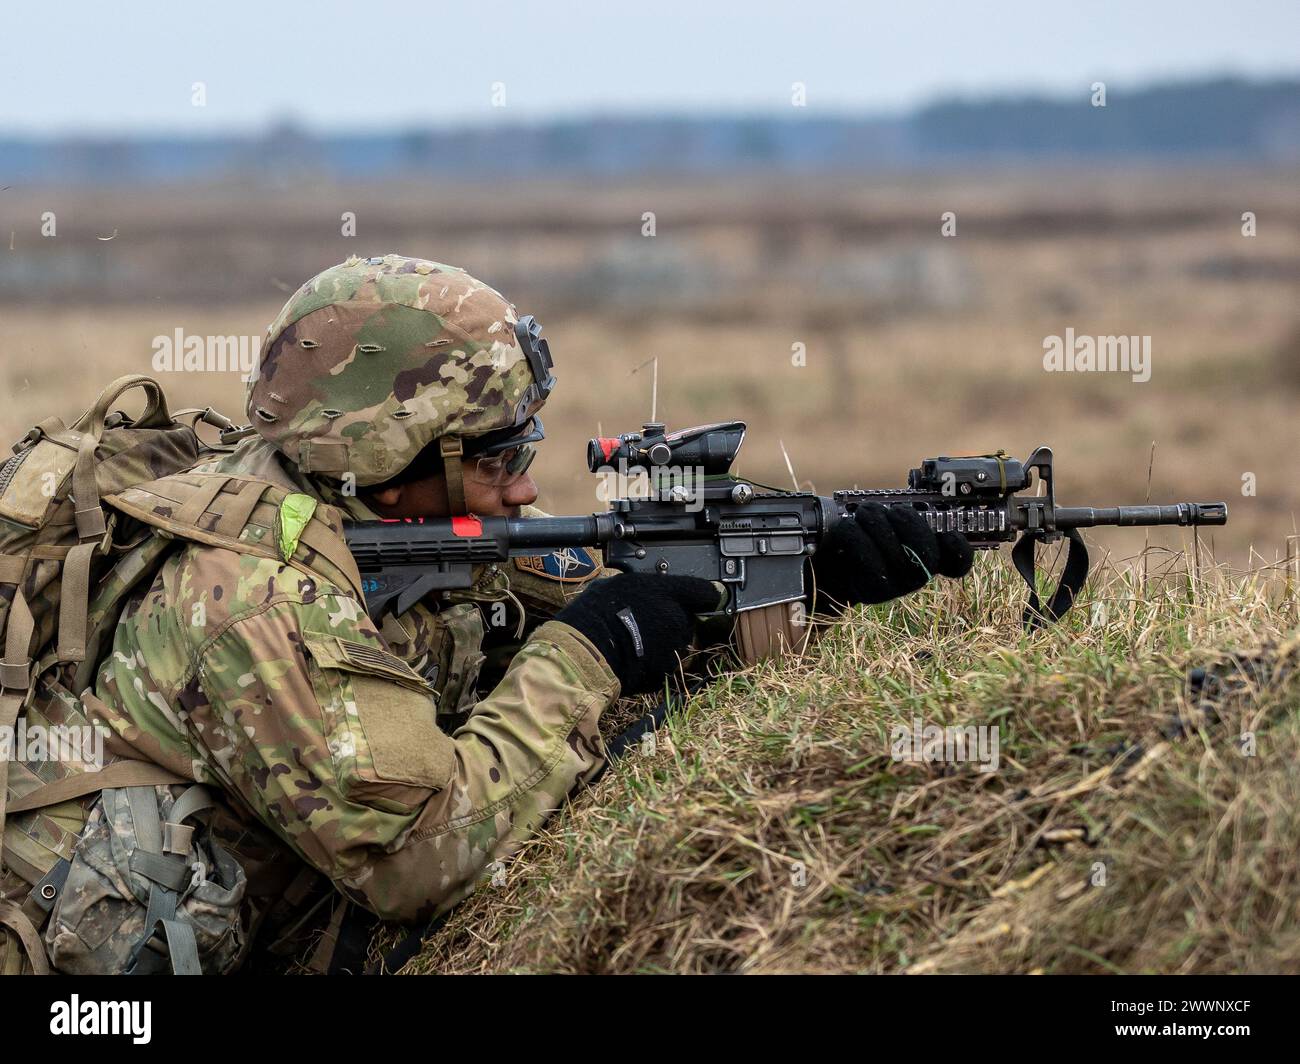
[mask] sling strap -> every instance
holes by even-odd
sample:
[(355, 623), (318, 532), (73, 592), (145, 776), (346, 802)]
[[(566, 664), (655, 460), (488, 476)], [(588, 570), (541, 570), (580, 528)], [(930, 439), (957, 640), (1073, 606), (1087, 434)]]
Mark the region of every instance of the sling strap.
[(1041, 605), (1035, 584), (1035, 547), (1045, 536), (1040, 532), (1025, 532), (1012, 549), (1012, 561), (1029, 588), (1029, 600), (1023, 615), (1023, 622), (1027, 630), (1033, 631), (1057, 620), (1070, 609), (1088, 574), (1088, 554), (1083, 540), (1077, 529), (1068, 529), (1064, 534), (1069, 543), (1066, 563), (1057, 587), (1045, 605)]

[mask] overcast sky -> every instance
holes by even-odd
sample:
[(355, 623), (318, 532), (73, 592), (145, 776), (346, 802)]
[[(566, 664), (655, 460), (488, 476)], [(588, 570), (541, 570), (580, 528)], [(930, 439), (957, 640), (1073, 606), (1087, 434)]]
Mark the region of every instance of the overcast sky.
[[(1027, 90), (1086, 94), (1092, 81), (1107, 80), (1108, 94), (1155, 80), (1219, 72), (1266, 76), (1300, 71), (1300, 0), (982, 0), (863, 2), (852, 0), (652, 0), (648, 3), (504, 2), (225, 0), (198, 4), (172, 0), (63, 0), (41, 3), (7, 0), (0, 29), (0, 134), (88, 131), (205, 133), (257, 128), (288, 117), (314, 128), (353, 129), (508, 122), (600, 113), (790, 112), (791, 83), (807, 84), (807, 111), (897, 111), (950, 92), (973, 94)], [(206, 107), (191, 104), (194, 82), (206, 87)], [(505, 107), (493, 107), (494, 82), (504, 84)]]

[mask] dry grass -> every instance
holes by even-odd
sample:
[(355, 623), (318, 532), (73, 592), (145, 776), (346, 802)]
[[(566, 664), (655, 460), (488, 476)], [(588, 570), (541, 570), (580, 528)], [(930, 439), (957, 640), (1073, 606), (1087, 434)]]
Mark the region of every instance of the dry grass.
[[(1300, 971), (1300, 861), (1294, 844), (1300, 825), (1300, 683), (1295, 603), (1278, 571), (1185, 570), (1181, 557), (1150, 565), (1144, 589), (1140, 567), (1109, 567), (1061, 627), (1030, 637), (1018, 629), (1022, 592), (1008, 568), (985, 556), (972, 580), (925, 591), (893, 605), (859, 611), (828, 629), (811, 659), (724, 676), (673, 719), (654, 753), (634, 752), (509, 863), (505, 886), (485, 885), (452, 915), (407, 970), (418, 972), (933, 972), (937, 971), (1156, 972)], [(896, 762), (890, 756), (890, 730), (918, 718), (926, 724), (998, 725), (1001, 738), (1000, 770), (984, 774), (969, 764)], [(1188, 695), (1186, 672), (1220, 662), (1203, 689)], [(1224, 647), (1250, 647), (1255, 657), (1228, 658)], [(1253, 757), (1241, 754), (1244, 733), (1256, 739)]]

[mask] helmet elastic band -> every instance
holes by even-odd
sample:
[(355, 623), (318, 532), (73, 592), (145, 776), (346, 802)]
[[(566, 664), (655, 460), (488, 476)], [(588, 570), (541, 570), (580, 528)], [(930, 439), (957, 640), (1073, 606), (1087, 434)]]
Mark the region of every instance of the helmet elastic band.
[(451, 516), (466, 516), (467, 512), (462, 464), (463, 446), (461, 439), (455, 436), (443, 436), (439, 442), (439, 451), (444, 465), (446, 484)]

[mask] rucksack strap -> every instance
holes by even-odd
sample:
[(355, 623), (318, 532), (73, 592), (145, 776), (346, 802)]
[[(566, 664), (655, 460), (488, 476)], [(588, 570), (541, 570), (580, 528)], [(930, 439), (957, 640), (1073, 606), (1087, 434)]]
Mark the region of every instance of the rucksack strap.
[[(4, 729), (6, 734), (12, 734), (24, 701), (24, 694), (0, 691), (0, 728)], [(3, 843), (6, 815), (6, 802), (9, 768), (11, 762), (9, 757), (0, 758), (0, 866), (3, 862)]]
[(53, 438), (68, 430), (64, 422), (59, 416), (50, 416), (31, 428), (14, 446), (15, 454), (30, 445), (34, 445), (44, 438)]
[(325, 975), (330, 973), (339, 944), (340, 936), (349, 904), (348, 899), (340, 895), (334, 899), (334, 904), (330, 917), (305, 965), (308, 970), (314, 974)]
[[(19, 905), (7, 900), (0, 900), (0, 927), (8, 928), (17, 938), (35, 973), (46, 976), (50, 971), (48, 960), (39, 932), (29, 916)], [(0, 724), (10, 735), (25, 700), (23, 693), (0, 691)], [(6, 796), (10, 758), (0, 759), (0, 867), (3, 866), (3, 840), (6, 816)]]
[[(207, 473), (183, 473), (142, 484), (106, 497), (105, 501), (126, 515), (181, 538), (260, 557), (280, 559), (312, 575), (346, 587), (361, 601), (361, 577), (341, 530), (341, 520), (334, 508), (320, 504), (298, 539), (299, 550), (292, 558), (282, 559), (275, 542), (279, 507), (291, 493), (270, 482), (242, 475)], [(327, 561), (335, 573), (323, 573), (313, 567), (313, 555)], [(257, 526), (257, 535), (241, 536), (245, 528)]]
[[(144, 951), (160, 924), (166, 941), (172, 973), (180, 975), (203, 974), (193, 927), (176, 917), (178, 902), (192, 875), (184, 857), (189, 848), (188, 828), (182, 823), (190, 817), (214, 806), (215, 801), (204, 787), (195, 784), (175, 801), (166, 822), (161, 820), (156, 792), (152, 787), (130, 787), (125, 790), (139, 847), (130, 856), (130, 869), (151, 881), (143, 935), (136, 947), (131, 972), (146, 975), (154, 970), (154, 960)], [(185, 834), (185, 848), (178, 853), (171, 851), (170, 837)]]
[(117, 379), (106, 387), (90, 410), (75, 423), (72, 429), (82, 434), (77, 447), (77, 456), (73, 474), (74, 513), (78, 536), (83, 544), (102, 541), (107, 529), (96, 477), (96, 451), (102, 440), (109, 408), (126, 392), (138, 387), (147, 393), (146, 409), (134, 425), (143, 428), (164, 428), (173, 423), (161, 386), (153, 378), (143, 375), (127, 375)]
[(4, 657), (0, 661), (0, 689), (26, 692), (31, 682), (31, 644), (36, 631), (35, 620), (21, 588), (16, 587), (7, 618)]
[(97, 771), (79, 772), (42, 786), (9, 803), (7, 811), (9, 815), (33, 811), (111, 788), (118, 789), (131, 787), (189, 783), (193, 781), (152, 763), (138, 760), (120, 760), (112, 763)]
[(28, 958), (36, 975), (50, 975), (50, 968), (44, 944), (36, 927), (20, 907), (10, 901), (0, 900), (0, 926), (7, 928), (14, 933)]
[(92, 566), (95, 555), (100, 552), (102, 543), (89, 542), (80, 544), (70, 549), (63, 564), (60, 592), (59, 626), (56, 653), (60, 662), (81, 662), (85, 659), (88, 630)]
[(4, 646), (0, 651), (0, 691), (6, 688), (24, 692), (30, 684), (30, 644), (35, 631), (35, 622), (22, 590), (22, 583), (26, 569), (26, 558), (18, 555), (0, 556), (0, 585), (13, 585), (14, 597), (10, 605)]
[(193, 494), (175, 511), (173, 518), (179, 525), (196, 525), (226, 485), (226, 478), (212, 474), (193, 489)]
[(167, 944), (172, 973), (176, 975), (203, 975), (195, 934), (192, 928), (189, 924), (174, 919), (162, 920), (162, 925)]
[(80, 439), (73, 476), (74, 515), (78, 537), (82, 543), (92, 543), (102, 540), (108, 530), (101, 504), (95, 469), (97, 448), (102, 437), (103, 425), (101, 421), (93, 431), (84, 433)]
[(103, 390), (93, 406), (72, 426), (79, 431), (89, 431), (99, 436), (102, 432), (112, 404), (128, 391), (138, 387), (146, 393), (147, 401), (145, 410), (133, 424), (141, 428), (164, 428), (173, 423), (165, 396), (159, 383), (153, 378), (143, 374), (127, 374), (116, 379)]

